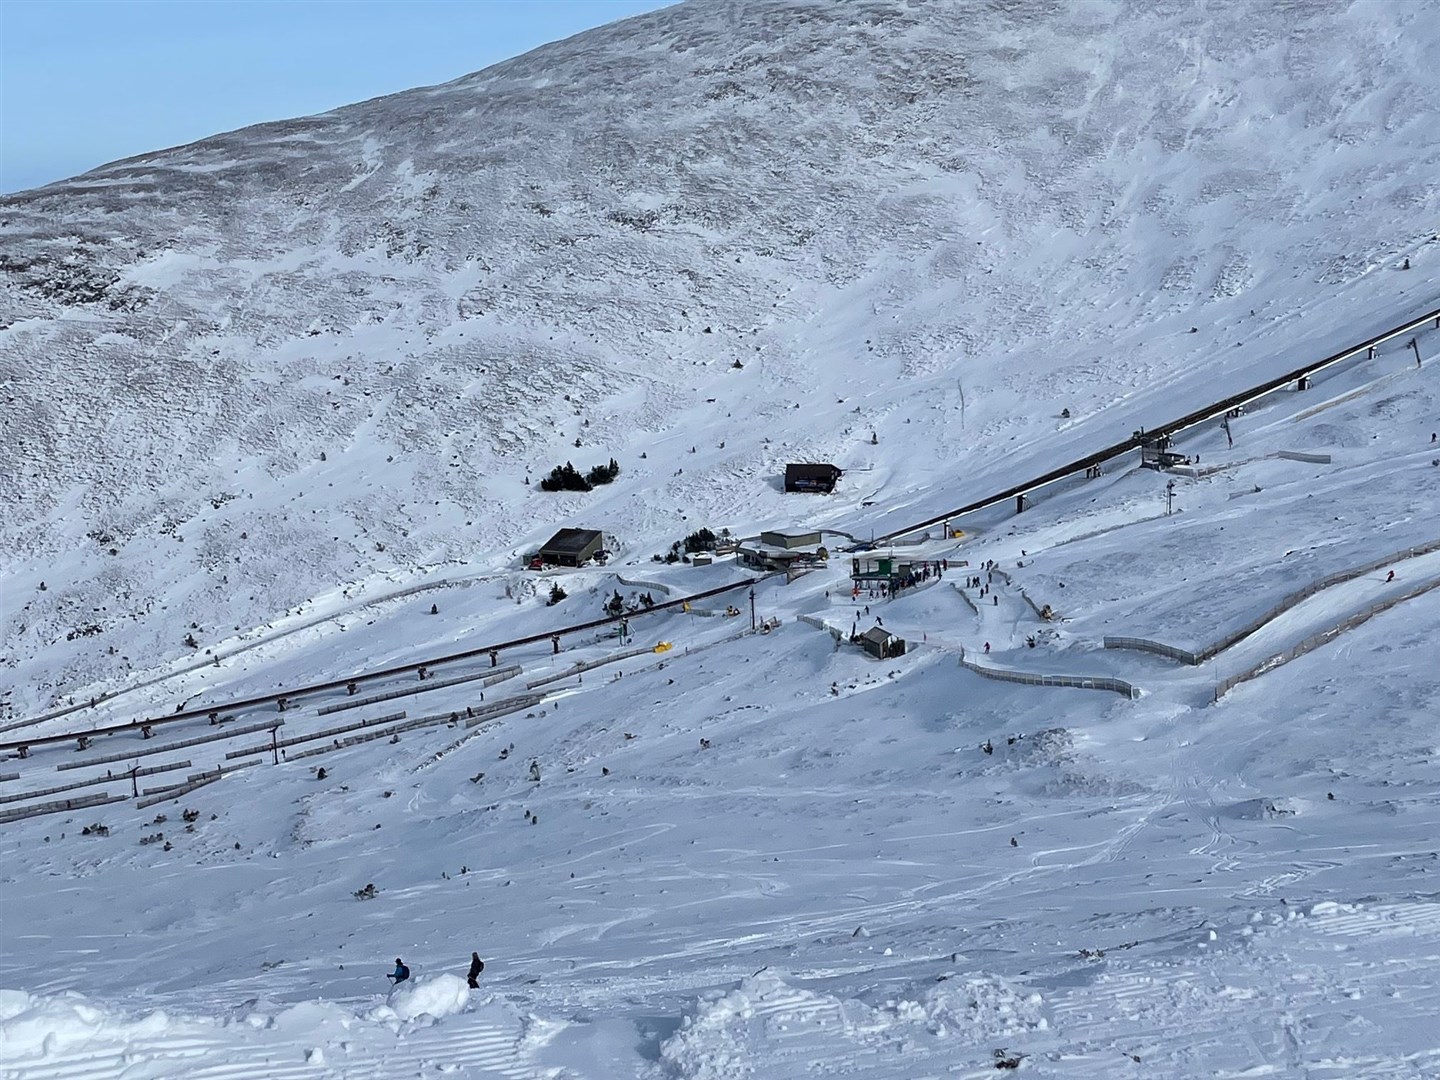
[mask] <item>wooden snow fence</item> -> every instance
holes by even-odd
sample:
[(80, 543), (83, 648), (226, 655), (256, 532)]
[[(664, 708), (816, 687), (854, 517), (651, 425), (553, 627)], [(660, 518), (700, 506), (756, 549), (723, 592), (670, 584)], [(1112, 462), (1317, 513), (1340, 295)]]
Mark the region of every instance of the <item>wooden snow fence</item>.
[(1103, 642), (1105, 649), (1130, 649), (1149, 652), (1195, 666), (1204, 663), (1256, 632), (1288, 610), (1329, 588), (1394, 564), (1440, 550), (1440, 540), (1433, 540), (1423, 544), (1405, 548), (1359, 566), (1340, 571), (1313, 582), (1285, 596), (1267, 611), (1201, 649), (1194, 652), (1148, 639), (1128, 637), (1104, 637)]
[(524, 668), (518, 664), (493, 670), (482, 679), (482, 686), (486, 688), (518, 676), (523, 673)]
[(402, 710), (395, 713), (338, 726), (320, 731), (299, 735), (271, 743), (261, 744), (230, 752), (225, 755), (227, 760), (244, 757), (254, 754), (281, 750), (287, 747), (318, 740), (344, 733), (404, 719), (408, 713)]
[(92, 777), (48, 788), (0, 796), (0, 804), (5, 804), (81, 788), (129, 780), (133, 783), (138, 777), (190, 767), (192, 763), (187, 760), (144, 768), (136, 768), (119, 772), (107, 771), (104, 776)]
[(1190, 665), (1199, 665), (1202, 661), (1198, 654), (1178, 647), (1147, 639), (1119, 636), (1106, 636), (1103, 640), (1103, 647), (1107, 649), (1123, 649), (1148, 652)]
[(616, 579), (618, 583), (627, 587), (645, 589), (649, 591), (658, 591), (668, 596), (672, 590), (670, 586), (656, 582), (649, 582), (641, 580), (629, 580), (617, 574)]
[(465, 728), (472, 728), (482, 723), (525, 708), (530, 708), (543, 702), (546, 695), (542, 692), (523, 694), (471, 710), (472, 714), (466, 717)]
[(475, 706), (423, 716), (392, 726), (364, 732), (345, 739), (335, 739), (331, 744), (306, 750), (300, 753), (287, 756), (287, 761), (295, 761), (347, 748), (367, 742), (420, 728), (462, 722), (468, 728), (517, 710), (530, 707), (543, 701), (545, 694), (526, 694), (481, 706)]
[(1362, 624), (1396, 605), (1424, 594), (1440, 586), (1440, 578), (1434, 578), (1402, 594), (1374, 604), (1341, 620), (1329, 627), (1280, 652), (1273, 654), (1260, 662), (1218, 683), (1211, 702), (1217, 702), (1235, 686), (1264, 674), (1326, 644), (1341, 634)]
[(305, 750), (295, 754), (287, 755), (286, 760), (291, 762), (351, 747), (419, 728), (457, 722), (462, 716), (452, 711), (437, 714), (415, 718), (387, 727), (362, 732), (343, 739), (333, 740), (330, 744)]
[(56, 766), (58, 771), (81, 768), (131, 759), (137, 757), (161, 753), (215, 741), (228, 739), (262, 730), (272, 731), (284, 725), (284, 720), (269, 720), (206, 735), (156, 746), (145, 746), (122, 753), (108, 755), (83, 761), (62, 763)]
[(1132, 700), (1137, 699), (1141, 693), (1139, 688), (1125, 681), (1115, 678), (1099, 676), (1043, 675), (981, 665), (967, 659), (962, 653), (959, 662), (962, 666), (984, 677), (1026, 685), (1064, 687), (1100, 690), (1119, 693)]
[(199, 773), (192, 774), (181, 784), (156, 788), (144, 789), (142, 797), (136, 800), (135, 807), (140, 810), (163, 802), (172, 801), (236, 772), (262, 763), (256, 760), (229, 766), (219, 767)]
[(565, 671), (526, 682), (526, 689), (532, 689), (579, 675), (586, 671), (609, 664), (655, 652), (654, 646), (643, 646), (612, 654), (592, 661), (578, 662)]
[(324, 706), (317, 709), (317, 715), (326, 715), (406, 696), (412, 696), (436, 690), (479, 680), (486, 680), (486, 684), (519, 673), (519, 667), (515, 666), (513, 672), (509, 669), (491, 670), (443, 679), (422, 679), (415, 685)]
[(125, 793), (120, 795), (101, 793), (29, 806), (9, 808), (0, 812), (0, 824), (10, 823), (44, 815), (59, 813), (128, 800), (131, 796)]
[(827, 632), (837, 643), (842, 642), (845, 638), (843, 631), (831, 626), (819, 617), (807, 614), (800, 614), (796, 616), (798, 621), (817, 629)]

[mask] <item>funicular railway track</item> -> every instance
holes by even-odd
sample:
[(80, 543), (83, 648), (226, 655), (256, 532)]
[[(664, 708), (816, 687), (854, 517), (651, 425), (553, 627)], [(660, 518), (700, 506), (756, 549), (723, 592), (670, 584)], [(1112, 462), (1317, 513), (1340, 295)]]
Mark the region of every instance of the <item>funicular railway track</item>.
[(153, 732), (156, 727), (203, 718), (208, 719), (287, 701), (287, 708), (355, 684), (375, 683), (428, 668), (480, 658), (495, 658), (509, 650), (570, 635), (671, 609), (749, 587), (777, 575), (770, 574), (735, 582), (617, 616), (602, 618), (556, 628), (531, 635), (488, 644), (446, 655), (278, 691), (244, 699), (219, 702), (99, 728), (78, 728), (48, 735), (13, 739), (0, 743), (0, 753), (11, 753), (45, 746), (74, 742), (82, 736), (90, 740), (116, 734)]
[[(742, 580), (654, 605), (636, 612), (564, 626), (523, 637), (488, 644), (450, 654), (238, 700), (214, 703), (101, 728), (77, 729), (38, 737), (18, 738), (0, 742), (0, 754), (99, 737), (152, 731), (155, 727), (278, 704), (281, 699), (292, 705), (358, 684), (376, 683), (427, 668), (487, 657), (494, 663), (499, 654), (513, 649), (590, 630), (654, 612), (660, 612), (749, 587), (776, 574)], [(1310, 377), (1393, 339), (1431, 324), (1440, 329), (1440, 308), (1436, 308), (1359, 343), (1228, 396), (1160, 426), (1141, 432), (1032, 478), (948, 511), (874, 538), (866, 546), (888, 543), (944, 522), (1029, 494), (1159, 440), (1164, 440)], [(42, 716), (22, 726), (44, 721)]]
[(1440, 329), (1439, 307), (1360, 343), (1229, 396), (1155, 428), (1134, 433), (1128, 438), (1060, 466), (1032, 479), (973, 501), (950, 511), (874, 538), (870, 543), (876, 545), (889, 542), (941, 523), (1007, 501), (1020, 498), (1032, 492), (1138, 449), (1144, 445), (1171, 438), (1177, 434), (1251, 403), (1291, 384), (1299, 384), (1322, 371), (1431, 323)]

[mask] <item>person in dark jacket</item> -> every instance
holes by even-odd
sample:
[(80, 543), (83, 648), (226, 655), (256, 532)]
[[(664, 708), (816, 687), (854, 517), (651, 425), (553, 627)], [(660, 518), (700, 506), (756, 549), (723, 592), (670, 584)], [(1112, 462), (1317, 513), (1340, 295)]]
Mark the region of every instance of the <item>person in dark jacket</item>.
[(396, 967), (394, 972), (386, 977), (393, 980), (396, 986), (409, 979), (410, 973), (408, 966), (405, 965), (401, 959), (397, 957), (395, 961)]
[(469, 987), (473, 989), (478, 989), (478, 978), (484, 969), (484, 962), (479, 958), (478, 953), (472, 951), (472, 956), (468, 976), (467, 975)]

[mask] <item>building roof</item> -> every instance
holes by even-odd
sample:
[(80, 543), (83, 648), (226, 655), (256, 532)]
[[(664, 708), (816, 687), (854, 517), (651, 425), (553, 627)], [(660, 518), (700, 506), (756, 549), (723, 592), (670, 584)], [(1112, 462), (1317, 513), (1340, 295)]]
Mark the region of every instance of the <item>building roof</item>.
[(880, 626), (875, 626), (860, 635), (863, 639), (882, 645), (888, 642), (895, 636)]
[(596, 541), (601, 539), (601, 533), (596, 530), (573, 528), (565, 528), (560, 530), (548, 541), (543, 545), (541, 550), (575, 554), (579, 553)]
[(841, 475), (842, 470), (832, 464), (826, 463), (791, 463), (786, 466), (787, 476), (794, 475), (823, 475), (829, 477)]
[(814, 547), (821, 546), (823, 538), (820, 530), (765, 530), (760, 533), (759, 542), (761, 546), (782, 548), (788, 550), (806, 546)]

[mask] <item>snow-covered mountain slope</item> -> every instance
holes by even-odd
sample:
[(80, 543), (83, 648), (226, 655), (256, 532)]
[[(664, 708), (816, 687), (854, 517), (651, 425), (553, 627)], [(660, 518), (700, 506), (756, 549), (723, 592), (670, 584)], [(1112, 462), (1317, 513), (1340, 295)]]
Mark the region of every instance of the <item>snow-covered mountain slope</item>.
[[(9, 1080), (447, 1076), (590, 1080), (826, 1076), (858, 1080), (992, 1074), (1001, 1062), (1038, 1077), (1432, 1077), (1440, 1068), (1433, 966), (1440, 930), (1434, 883), (1440, 806), (1433, 719), (1440, 686), (1432, 648), (1440, 623), (1440, 553), (1402, 555), (1437, 540), (1436, 372), (1394, 347), (1232, 419), (1181, 440), (1196, 475), (1166, 476), (1126, 465), (1052, 491), (1021, 516), (998, 510), (965, 521), (969, 536), (899, 551), (949, 562), (946, 575), (889, 599), (850, 596), (847, 558), (795, 581), (757, 584), (757, 613), (784, 621), (764, 635), (708, 606), (633, 619), (636, 640), (674, 646), (546, 683), (547, 700), (475, 729), (442, 724), (274, 765), (269, 758), (179, 799), (139, 810), (129, 801), (0, 825), (0, 1075)], [(220, 700), (524, 634), (590, 614), (616, 584), (614, 568), (555, 573), (570, 596), (553, 609), (492, 579), (409, 599), (351, 614), (338, 594), (314, 605), (322, 621), (227, 661), (106, 704), (116, 717), (193, 699)], [(620, 649), (612, 636), (508, 649), (525, 674), (489, 688), (441, 684), (464, 664), (439, 668), (430, 690), (349, 714), (461, 712)], [(1104, 634), (1147, 636), (1190, 647), (1250, 621), (1299, 588), (1390, 554), (1394, 561), (1321, 591), (1198, 668), (1100, 646)], [(0, 761), (0, 798), (104, 771), (71, 767), (89, 755), (135, 752), (214, 730), (201, 719), (145, 739), (116, 735), (79, 754), (70, 744)], [(1417, 594), (1212, 701), (1217, 683), (1357, 614)], [(1016, 685), (959, 666), (961, 651), (988, 671), (1118, 677), (1140, 688), (1136, 699), (1104, 690)], [(713, 567), (621, 565), (622, 575), (685, 593), (738, 574), (724, 559)], [(881, 622), (912, 644), (906, 656), (877, 662), (822, 631)], [(134, 758), (223, 766), (253, 735)], [(284, 714), (288, 738), (344, 721), (309, 702)], [(416, 985), (387, 997), (384, 976), (397, 953), (414, 969)], [(472, 949), (488, 961), (478, 993), (461, 982)], [(881, 443), (880, 461), (899, 469), (905, 450)], [(269, 705), (237, 715), (240, 724), (277, 717)], [(1166, 479), (1176, 480), (1174, 514), (1164, 516)], [(127, 791), (126, 779), (82, 790)]]
[[(426, 659), (594, 618), (610, 592), (679, 596), (745, 577), (728, 557), (706, 568), (649, 559), (691, 529), (825, 523), (861, 535), (954, 506), (1435, 307), (1437, 21), (1432, 5), (689, 4), (565, 42), (452, 84), (161, 153), (4, 201), (3, 480), (4, 740), (158, 714)], [(1440, 1073), (1436, 988), (1440, 577), (1440, 327), (1385, 346), (1176, 443), (1193, 465), (1168, 477), (1126, 462), (959, 522), (967, 534), (898, 550), (948, 567), (899, 597), (852, 596), (848, 554), (799, 579), (754, 585), (764, 635), (711, 604), (632, 618), (630, 646), (672, 646), (619, 660), (611, 628), (505, 650), (524, 672), (486, 686), (487, 657), (364, 687), (402, 696), (323, 716), (346, 692), (191, 721), (0, 757), (0, 1080), (311, 1080), (425, 1077), (915, 1080), (919, 1076), (1162, 1077), (1430, 1078)], [(515, 557), (562, 524), (599, 526), (617, 539), (611, 565), (531, 575)], [(9, 822), (12, 808), (89, 793), (125, 796), (142, 791), (225, 766), (237, 772), (151, 807), (125, 800)], [(589, 495), (546, 495), (532, 482), (567, 457), (583, 467), (615, 456), (624, 471)], [(782, 496), (777, 473), (798, 457), (831, 459), (848, 470), (834, 497)], [(1254, 628), (1199, 666), (1103, 643), (1141, 637), (1193, 651)], [(880, 622), (912, 647), (878, 662), (840, 637)], [(37, 725), (12, 726), (58, 699), (115, 693), (96, 707)], [(470, 728), (463, 714), (522, 695), (545, 698)], [(324, 732), (404, 710), (430, 726)], [(247, 726), (283, 719), (283, 761)], [(416, 979), (389, 996), (384, 975), (399, 954)], [(488, 961), (478, 992), (462, 986), (471, 949)]]
[[(1435, 292), (1440, 23), (1431, 4), (1195, 4), (726, 3), (696, 1), (575, 37), (454, 82), (120, 162), (73, 180), (0, 200), (0, 411), (8, 452), (0, 458), (0, 607), (11, 716), (188, 654), (186, 633), (208, 648), (337, 587), (375, 594), (423, 569), (494, 571), (561, 522), (603, 527), (636, 552), (662, 547), (697, 524), (782, 525), (822, 518), (858, 529), (954, 504), (1021, 460), (1108, 441), (1182, 404), (1278, 367), (1306, 344), (1353, 338), (1423, 304)], [(853, 475), (823, 510), (780, 497), (776, 475), (793, 458), (835, 460)], [(583, 468), (614, 456), (624, 469), (616, 485), (588, 496), (543, 496), (532, 482), (568, 458)], [(907, 451), (888, 463), (871, 438)]]

